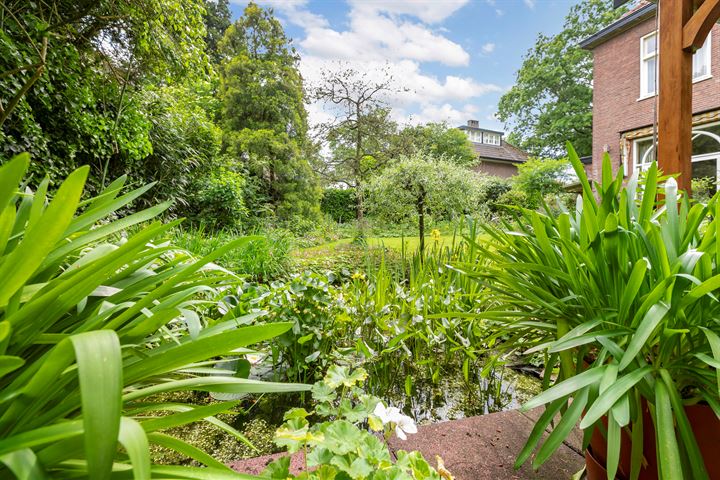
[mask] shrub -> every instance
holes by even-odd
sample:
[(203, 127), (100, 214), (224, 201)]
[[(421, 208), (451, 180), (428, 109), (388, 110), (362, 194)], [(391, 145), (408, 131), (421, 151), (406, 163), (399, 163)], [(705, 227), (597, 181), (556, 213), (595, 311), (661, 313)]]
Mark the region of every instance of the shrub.
[(195, 184), (196, 191), (190, 196), (190, 202), (187, 208), (187, 215), (194, 225), (204, 225), (213, 230), (229, 228), (233, 229), (241, 227), (241, 220), (249, 215), (244, 202), (245, 188), (245, 179), (239, 172), (227, 167), (221, 167)]
[(478, 202), (481, 204), (487, 204), (491, 211), (495, 211), (497, 203), (499, 203), (499, 198), (510, 190), (512, 185), (509, 179), (488, 175), (480, 177), (478, 192)]
[(565, 179), (569, 174), (571, 166), (567, 159), (552, 159), (530, 158), (525, 162), (518, 165), (518, 173), (513, 180), (513, 186), (518, 190), (523, 191), (532, 202), (539, 204), (541, 199), (546, 195), (551, 194), (558, 194), (563, 192), (563, 183)]
[(357, 201), (355, 189), (326, 188), (324, 191), (321, 203), (321, 211), (329, 216), (337, 222), (343, 223), (354, 220), (357, 215)]
[[(168, 207), (166, 203), (111, 222), (107, 218), (149, 189), (145, 187), (120, 195), (126, 178), (113, 181), (99, 196), (80, 203), (88, 167), (77, 169), (62, 183), (51, 200), (47, 194), (49, 179), (41, 182), (36, 192), (17, 190), (30, 162), (25, 154), (0, 167), (0, 396), (2, 406), (0, 425), (0, 477), (9, 477), (8, 469), (20, 478), (69, 477), (109, 478), (113, 473), (126, 474), (131, 470), (136, 478), (197, 476), (191, 468), (151, 466), (148, 444), (155, 444), (175, 450), (209, 467), (204, 475), (234, 475), (224, 464), (182, 441), (160, 431), (203, 419), (210, 419), (236, 404), (228, 401), (203, 407), (188, 406), (179, 412), (170, 405), (153, 401), (155, 394), (184, 390), (220, 391), (230, 393), (303, 390), (305, 386), (257, 382), (227, 370), (224, 375), (206, 373), (198, 366), (210, 366), (238, 353), (238, 349), (279, 335), (292, 326), (286, 323), (246, 326), (253, 318), (237, 319), (232, 311), (224, 315), (215, 307), (223, 292), (237, 284), (237, 276), (213, 266), (212, 261), (252, 240), (242, 237), (195, 262), (188, 254), (162, 241), (164, 236), (179, 222), (145, 224)], [(125, 238), (118, 236), (129, 227), (143, 224), (136, 233)], [(153, 413), (168, 410), (173, 414), (158, 418)]]

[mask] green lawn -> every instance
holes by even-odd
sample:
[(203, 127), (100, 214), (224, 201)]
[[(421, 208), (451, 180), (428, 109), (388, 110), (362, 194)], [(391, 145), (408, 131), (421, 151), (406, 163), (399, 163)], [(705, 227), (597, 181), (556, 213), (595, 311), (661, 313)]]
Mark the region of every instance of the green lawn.
[[(419, 237), (367, 237), (368, 246), (377, 247), (381, 246), (401, 252), (404, 244), (407, 252), (414, 252), (419, 246)], [(351, 244), (352, 238), (347, 238), (312, 247), (300, 249), (303, 253), (312, 253), (318, 251), (334, 250), (341, 246)], [(441, 245), (450, 245), (453, 240), (453, 235), (442, 235), (439, 241)], [(427, 247), (432, 246), (434, 241), (432, 237), (426, 235), (425, 242)]]

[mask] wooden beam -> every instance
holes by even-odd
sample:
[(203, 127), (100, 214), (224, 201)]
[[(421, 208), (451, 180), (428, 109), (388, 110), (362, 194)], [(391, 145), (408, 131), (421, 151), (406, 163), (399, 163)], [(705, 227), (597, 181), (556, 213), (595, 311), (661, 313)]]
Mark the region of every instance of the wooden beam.
[(698, 9), (686, 23), (683, 29), (683, 49), (693, 51), (701, 48), (704, 42), (714, 25), (720, 18), (720, 0), (705, 0), (700, 5)]
[[(660, 167), (665, 174), (680, 174), (678, 178), (678, 187), (690, 193), (692, 171), (691, 158), (692, 100), (692, 52), (683, 49), (683, 30), (693, 13), (693, 0), (659, 0), (659, 60), (658, 139), (657, 157)], [(719, 0), (705, 0), (707, 4)]]

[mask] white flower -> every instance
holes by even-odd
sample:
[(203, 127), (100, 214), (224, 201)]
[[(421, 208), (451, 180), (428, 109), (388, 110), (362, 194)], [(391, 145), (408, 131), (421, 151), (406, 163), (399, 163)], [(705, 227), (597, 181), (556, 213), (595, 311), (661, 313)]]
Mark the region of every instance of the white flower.
[(401, 413), (399, 409), (395, 407), (386, 407), (381, 401), (376, 407), (373, 413), (375, 415), (381, 420), (384, 425), (390, 425), (395, 428), (395, 433), (402, 441), (407, 439), (406, 433), (412, 434), (417, 433), (417, 427), (413, 419), (410, 417)]

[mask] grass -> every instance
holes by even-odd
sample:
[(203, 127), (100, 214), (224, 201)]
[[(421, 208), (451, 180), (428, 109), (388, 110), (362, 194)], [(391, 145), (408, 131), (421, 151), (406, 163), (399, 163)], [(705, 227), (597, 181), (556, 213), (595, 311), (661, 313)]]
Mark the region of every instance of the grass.
[[(406, 252), (414, 252), (419, 246), (419, 237), (369, 237), (366, 239), (368, 247), (383, 247), (394, 250), (398, 252), (402, 251), (404, 242)], [(352, 243), (353, 239), (346, 238), (312, 247), (298, 249), (298, 251), (307, 254), (336, 250)], [(453, 240), (453, 235), (441, 235), (439, 241), (440, 245), (450, 245)], [(434, 241), (432, 237), (426, 236), (426, 247), (432, 246)]]

